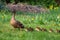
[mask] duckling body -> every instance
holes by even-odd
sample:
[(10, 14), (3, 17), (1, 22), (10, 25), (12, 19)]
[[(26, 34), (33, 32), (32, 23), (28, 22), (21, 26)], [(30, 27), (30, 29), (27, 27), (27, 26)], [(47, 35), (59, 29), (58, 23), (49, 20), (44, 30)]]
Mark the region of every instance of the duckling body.
[(60, 33), (60, 30), (57, 29), (56, 32), (59, 33)]
[(49, 32), (54, 32), (53, 29), (50, 28)]
[(42, 31), (48, 31), (44, 28), (42, 28)]
[(41, 31), (43, 30), (39, 27), (36, 27), (35, 30), (37, 31)]
[(25, 28), (25, 31), (34, 31), (34, 29), (30, 27), (29, 28)]

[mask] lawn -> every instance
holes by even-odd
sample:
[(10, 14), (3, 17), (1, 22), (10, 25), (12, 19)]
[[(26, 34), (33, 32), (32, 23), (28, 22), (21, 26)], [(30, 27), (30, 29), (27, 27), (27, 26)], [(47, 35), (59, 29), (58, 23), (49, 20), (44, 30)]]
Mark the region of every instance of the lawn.
[[(13, 13), (6, 11), (1, 11), (0, 14), (0, 40), (60, 40), (60, 33), (53, 32), (49, 33), (50, 32), (45, 32), (39, 31), (40, 32), (36, 31), (31, 32), (29, 31), (30, 32), (23, 31), (17, 30), (19, 29), (15, 29), (10, 25), (10, 21), (12, 14)], [(59, 12), (60, 8), (59, 10), (53, 10), (49, 12), (51, 13), (29, 13), (17, 12), (16, 15), (16, 19), (23, 23), (25, 27), (29, 27), (36, 28), (38, 26), (44, 28), (45, 28), (49, 31), (50, 27), (51, 28), (55, 31), (57, 30), (55, 29), (60, 29), (60, 10)]]

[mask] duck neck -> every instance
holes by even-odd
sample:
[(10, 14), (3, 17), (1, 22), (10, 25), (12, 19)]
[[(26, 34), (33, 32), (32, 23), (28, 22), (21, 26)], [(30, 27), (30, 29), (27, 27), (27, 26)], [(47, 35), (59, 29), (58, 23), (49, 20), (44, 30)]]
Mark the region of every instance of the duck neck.
[(15, 20), (15, 13), (13, 13), (12, 18), (12, 20)]

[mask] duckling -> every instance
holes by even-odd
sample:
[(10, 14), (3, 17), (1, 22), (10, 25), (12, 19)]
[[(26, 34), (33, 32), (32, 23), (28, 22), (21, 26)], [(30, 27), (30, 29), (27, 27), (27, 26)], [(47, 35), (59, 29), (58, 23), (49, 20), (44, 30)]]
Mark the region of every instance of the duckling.
[(15, 15), (16, 11), (14, 10), (11, 12), (13, 13), (12, 17), (10, 21), (10, 23), (14, 28), (18, 28), (21, 29), (19, 28), (23, 29), (24, 27), (24, 25), (20, 22), (15, 19)]
[(59, 33), (60, 33), (60, 30), (56, 29), (56, 32)]
[(49, 32), (54, 32), (53, 29), (52, 30), (50, 27)]
[(42, 31), (48, 31), (44, 28), (42, 28)]
[(25, 31), (33, 31), (35, 30), (31, 27), (27, 28), (25, 28)]
[(39, 27), (36, 27), (35, 30), (37, 31), (41, 31), (43, 30)]
[(25, 31), (28, 31), (28, 27), (25, 27)]

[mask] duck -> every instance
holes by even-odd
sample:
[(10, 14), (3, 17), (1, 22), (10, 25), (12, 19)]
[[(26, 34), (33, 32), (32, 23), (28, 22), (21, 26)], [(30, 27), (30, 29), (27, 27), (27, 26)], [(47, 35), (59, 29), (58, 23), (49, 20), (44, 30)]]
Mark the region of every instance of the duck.
[(10, 23), (14, 28), (18, 28), (21, 29), (19, 28), (24, 29), (24, 25), (19, 21), (15, 19), (16, 10), (13, 10), (12, 13), (13, 14), (11, 20), (10, 19)]
[(39, 27), (36, 27), (35, 30), (37, 31), (41, 31), (43, 30)]

